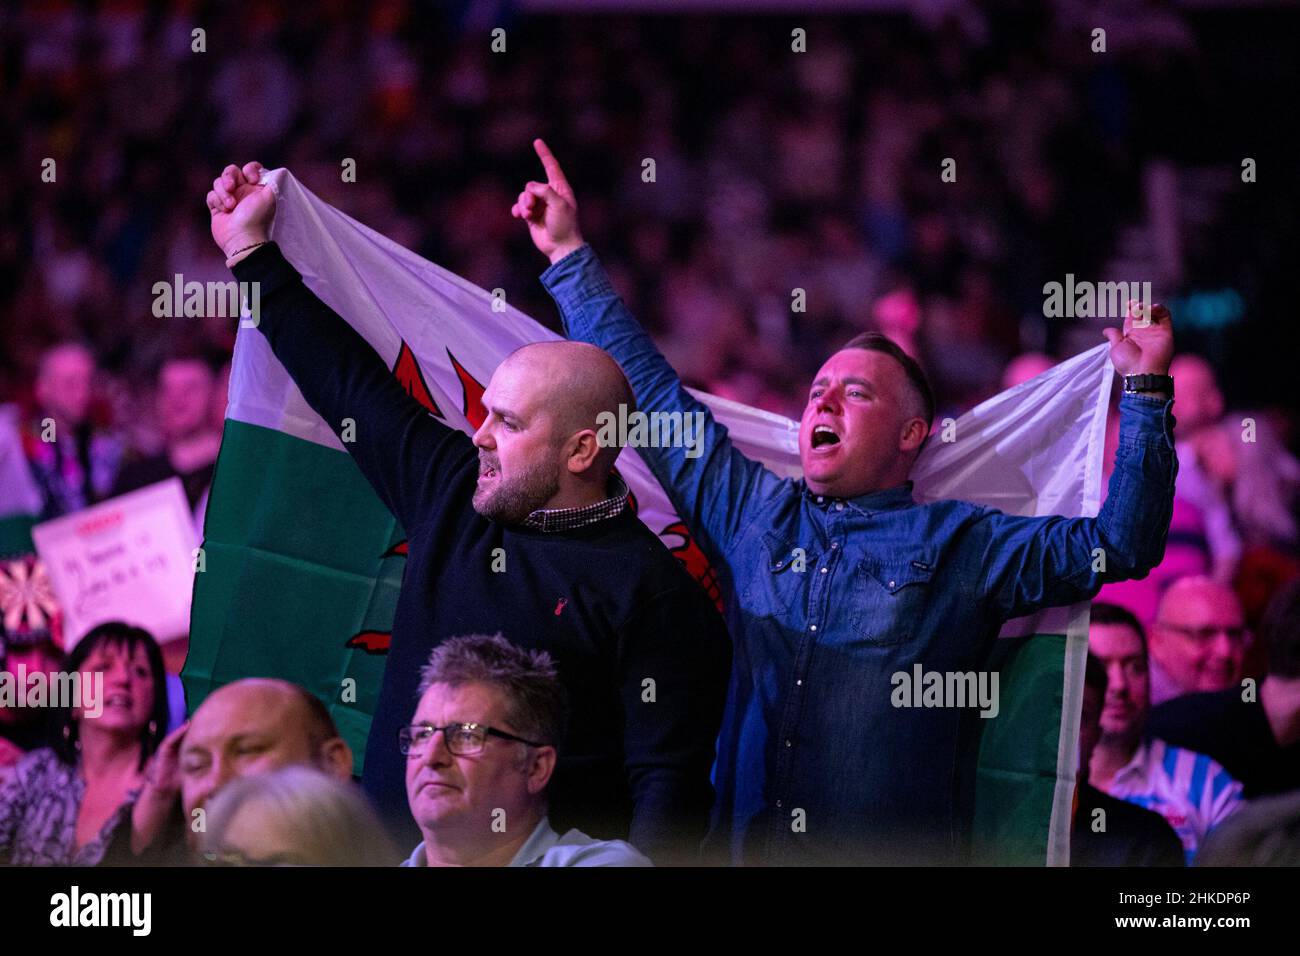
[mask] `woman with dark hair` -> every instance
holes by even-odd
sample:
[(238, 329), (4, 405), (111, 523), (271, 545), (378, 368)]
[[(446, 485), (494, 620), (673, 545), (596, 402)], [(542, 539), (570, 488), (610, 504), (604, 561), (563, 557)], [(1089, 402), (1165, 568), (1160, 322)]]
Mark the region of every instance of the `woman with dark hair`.
[[(118, 622), (101, 624), (84, 636), (68, 657), (67, 672), (80, 674), (81, 700), (57, 702), (64, 705), (53, 714), (51, 746), (27, 753), (0, 781), (0, 863), (19, 865), (95, 865), (102, 860), (117, 825), (130, 815), (131, 807), (143, 783), (146, 763), (166, 733), (169, 715), (163, 660), (157, 641), (145, 630)], [(96, 674), (102, 674), (102, 696), (93, 700)]]

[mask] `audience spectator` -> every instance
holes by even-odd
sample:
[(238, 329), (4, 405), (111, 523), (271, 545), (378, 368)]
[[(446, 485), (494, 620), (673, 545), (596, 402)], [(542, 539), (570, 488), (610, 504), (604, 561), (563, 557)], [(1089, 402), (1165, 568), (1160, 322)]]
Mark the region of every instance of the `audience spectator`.
[(164, 362), (157, 376), (156, 410), (164, 446), (160, 453), (124, 463), (113, 490), (113, 494), (122, 494), (175, 476), (181, 479), (189, 505), (199, 513), (198, 524), (202, 527), (201, 506), (211, 482), (222, 433), (211, 421), (212, 398), (216, 380), (213, 370), (203, 358), (177, 355)]
[[(141, 789), (146, 762), (158, 747), (167, 724), (168, 710), (160, 651), (151, 634), (115, 621), (93, 628), (70, 653), (67, 670), (80, 675), (83, 700), (74, 706), (67, 702), (56, 711), (51, 746), (26, 753), (0, 785), (0, 862), (18, 865), (95, 865), (103, 860), (117, 826), (131, 815), (132, 804)], [(102, 697), (97, 715), (82, 710), (96, 673), (102, 674)]]
[[(1106, 277), (1106, 263), (1146, 214), (1143, 183), (1152, 162), (1223, 164), (1224, 151), (1176, 156), (1181, 130), (1207, 141), (1271, 109), (1266, 100), (1234, 95), (1267, 59), (1281, 89), (1300, 61), (1268, 53), (1270, 38), (1214, 25), (1214, 70), (1197, 50), (1209, 21), (1192, 13), (1121, 4), (1107, 57), (1090, 56), (1076, 40), (1086, 3), (1016, 23), (1014, 44), (1000, 41), (1020, 6), (883, 17), (812, 19), (809, 56), (765, 58), (777, 20), (696, 17), (685, 30), (620, 16), (583, 23), (530, 14), (513, 27), (510, 57), (486, 59), (480, 34), (460, 14), (395, 0), (363, 31), (346, 3), (304, 17), (291, 6), (268, 7), (244, 20), (201, 2), (210, 43), (237, 56), (192, 57), (189, 15), (160, 5), (33, 5), (6, 19), (5, 53), (18, 68), (0, 76), (0, 151), (25, 170), (57, 158), (58, 181), (30, 190), (19, 177), (0, 178), (0, 208), (17, 226), (0, 239), (0, 396), (21, 408), (22, 453), (12, 460), (35, 480), (27, 495), (0, 481), (0, 515), (54, 517), (177, 474), (200, 521), (220, 439), (234, 323), (222, 319), (152, 319), (148, 292), (155, 281), (230, 279), (207, 237), (207, 213), (171, 199), (206, 192), (215, 156), (267, 154), (345, 212), (547, 322), (555, 316), (536, 278), (533, 250), (516, 240), (499, 193), (530, 160), (526, 140), (561, 117), (551, 139), (580, 179), (601, 185), (586, 202), (588, 237), (607, 254), (616, 283), (693, 385), (780, 413), (798, 415), (810, 362), (862, 329), (887, 331), (934, 372), (942, 417), (1041, 371), (1099, 338), (1086, 321), (1045, 318), (1043, 282)], [(1286, 209), (1269, 178), (1225, 194), (1245, 226), (1203, 222), (1184, 250), (1185, 296), (1208, 261), (1217, 281), (1244, 291), (1248, 313), (1239, 325), (1212, 331), (1182, 323), (1179, 339), (1212, 358), (1180, 355), (1174, 365), (1181, 473), (1166, 558), (1145, 580), (1107, 586), (1100, 597), (1132, 609), (1151, 634), (1152, 731), (1165, 742), (1205, 752), (1242, 779), (1248, 796), (1300, 788), (1288, 635), (1266, 637), (1273, 660), (1253, 702), (1240, 680), (1258, 671), (1245, 635), (1279, 587), (1300, 572), (1295, 410), (1223, 411), (1282, 391), (1242, 346), (1290, 300), (1289, 275), (1262, 264), (1287, 245), (1241, 198)], [(287, 761), (342, 766), (304, 690), (261, 685), (236, 695), (295, 715), (272, 750)], [(0, 711), (0, 765), (41, 744), (32, 712)], [(58, 644), (6, 626), (7, 662), (57, 667)], [(252, 82), (266, 103), (252, 112), (231, 107)], [(363, 176), (341, 184), (338, 155), (355, 156)], [(180, 777), (165, 800), (173, 827), (186, 825), (175, 809)], [(1118, 437), (1112, 415), (1103, 467), (1108, 475)], [(952, 182), (935, 174), (949, 156), (958, 162)], [(642, 179), (644, 157), (658, 162), (654, 185)], [(165, 648), (171, 669), (186, 642)], [(133, 815), (159, 796), (147, 787)], [(1201, 217), (1214, 204), (1189, 194)], [(1207, 96), (1204, 75), (1223, 87)]]
[(1300, 462), (1289, 453), (1279, 434), (1278, 426), (1271, 416), (1257, 412), (1235, 414), (1203, 432), (1196, 446), (1196, 454), (1210, 480), (1222, 488), (1231, 509), (1232, 518), (1246, 547), (1295, 553), (1298, 536), (1298, 526), (1295, 509), (1297, 497), (1300, 492)]
[(1260, 632), (1268, 657), (1268, 674), (1256, 688), (1235, 686), (1216, 692), (1182, 695), (1153, 709), (1149, 731), (1175, 745), (1209, 755), (1243, 784), (1246, 799), (1300, 790), (1300, 580), (1295, 580), (1275, 597), (1266, 614)]
[(112, 436), (94, 426), (91, 415), (96, 364), (91, 351), (79, 343), (65, 342), (49, 348), (42, 356), (35, 380), (36, 410), (24, 435), (24, 449), (43, 502), (40, 518), (46, 520), (78, 510), (107, 496), (115, 477), (122, 453), (120, 443)]
[(352, 754), (322, 702), (298, 685), (275, 679), (250, 678), (231, 683), (212, 692), (196, 710), (190, 722), (168, 736), (149, 770), (147, 781), (133, 809), (130, 825), (121, 827), (114, 840), (114, 859), (123, 861), (187, 863), (205, 826), (209, 800), (231, 780), (294, 765), (309, 766), (342, 780), (351, 780)]
[(1150, 639), (1150, 697), (1153, 707), (1182, 694), (1240, 687), (1246, 651), (1250, 639), (1240, 602), (1231, 588), (1203, 576), (1180, 578), (1170, 586), (1160, 601)]
[[(887, 331), (913, 352), (931, 351), (943, 409), (990, 394), (1005, 359), (1027, 347), (1062, 355), (1065, 337), (1095, 331), (1043, 315), (1043, 282), (1072, 272), (1098, 279), (1123, 224), (1141, 218), (1144, 167), (1166, 154), (1163, 141), (1128, 135), (1144, 118), (1193, 114), (1204, 96), (1195, 84), (1149, 85), (1150, 66), (1130, 41), (1105, 58), (1075, 55), (1072, 21), (1041, 16), (1017, 26), (1015, 44), (989, 42), (1003, 25), (984, 11), (949, 11), (928, 22), (901, 17), (818, 18), (809, 27), (816, 55), (760, 60), (777, 20), (694, 17), (686, 30), (626, 17), (577, 24), (546, 15), (522, 18), (509, 57), (488, 63), (476, 36), (453, 12), (396, 0), (362, 32), (346, 4), (305, 20), (287, 9), (269, 8), (244, 21), (208, 9), (209, 39), (224, 55), (194, 61), (182, 16), (162, 9), (141, 12), (124, 31), (114, 9), (14, 16), (12, 53), (23, 69), (5, 84), (4, 108), (18, 165), (59, 158), (57, 194), (0, 186), (0, 205), (27, 227), (0, 248), (0, 303), (19, 318), (13, 327), (84, 337), (129, 391), (140, 391), (139, 367), (176, 342), (228, 352), (230, 323), (153, 321), (141, 307), (155, 281), (228, 279), (205, 240), (201, 209), (183, 209), (152, 187), (166, 176), (186, 196), (209, 177), (214, 155), (271, 153), (344, 211), (546, 319), (549, 313), (527, 248), (512, 241), (499, 192), (527, 156), (517, 147), (558, 117), (571, 117), (551, 137), (582, 180), (607, 184), (584, 209), (590, 237), (629, 286), (630, 304), (695, 361), (697, 385), (713, 388), (765, 369), (773, 355), (797, 366), (867, 327)], [(0, 330), (0, 367), (31, 371), (31, 335)], [(774, 411), (797, 407), (807, 368), (756, 393)], [(366, 174), (345, 184), (330, 161), (345, 146)], [(962, 172), (950, 181), (928, 174), (952, 157)], [(234, 102), (264, 88), (255, 109), (235, 109)], [(709, 90), (707, 126), (697, 112), (699, 89)], [(791, 311), (794, 288), (808, 292), (805, 311)], [(655, 178), (643, 180), (646, 157), (655, 158)], [(942, 82), (922, 65), (941, 59)], [(441, 236), (421, 223), (453, 222)], [(1192, 34), (1180, 13), (1162, 17)], [(141, 452), (153, 453), (145, 422)], [(606, 172), (583, 170), (584, 155)], [(981, 26), (958, 29), (961, 15)]]
[(1176, 489), (1177, 496), (1195, 506), (1204, 517), (1206, 538), (1212, 559), (1212, 576), (1223, 584), (1231, 581), (1243, 547), (1220, 482), (1201, 462), (1200, 453), (1207, 440), (1219, 432), (1219, 423), (1224, 411), (1224, 400), (1213, 368), (1206, 359), (1191, 353), (1175, 356), (1169, 371), (1175, 380), (1176, 444), (1180, 465)]
[(1103, 602), (1093, 602), (1089, 636), (1089, 652), (1106, 668), (1107, 686), (1101, 720), (1101, 736), (1091, 758), (1089, 780), (1110, 795), (1161, 814), (1179, 834), (1189, 866), (1201, 842), (1212, 829), (1240, 808), (1242, 786), (1222, 767), (1206, 755), (1170, 745), (1159, 738), (1144, 735), (1149, 706), (1146, 638), (1138, 621), (1129, 611)]
[(208, 810), (206, 828), (199, 841), (202, 861), (211, 865), (266, 866), (392, 866), (398, 858), (380, 821), (355, 784), (304, 765), (289, 765), (278, 770), (248, 776), (230, 782), (213, 797)]
[(1183, 866), (1184, 860), (1183, 847), (1176, 833), (1160, 815), (1104, 793), (1089, 782), (1089, 764), (1102, 733), (1101, 719), (1107, 691), (1107, 675), (1105, 666), (1091, 654), (1087, 657), (1079, 737), (1078, 783), (1071, 834), (1070, 865), (1077, 867), (1115, 866)]
[(421, 675), (420, 697), (411, 726), (402, 730), (399, 745), (407, 760), (406, 781), (409, 805), (423, 838), (403, 864), (407, 866), (649, 866), (651, 862), (625, 841), (598, 841), (575, 829), (560, 835), (549, 825), (544, 792), (554, 769), (565, 718), (565, 694), (550, 656), (546, 652), (522, 650), (499, 635), (453, 638), (436, 647)]

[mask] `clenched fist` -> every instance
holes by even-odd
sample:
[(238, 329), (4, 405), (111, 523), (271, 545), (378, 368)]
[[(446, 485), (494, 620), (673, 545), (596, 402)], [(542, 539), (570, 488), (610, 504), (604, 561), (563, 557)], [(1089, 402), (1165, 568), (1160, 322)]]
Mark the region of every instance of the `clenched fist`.
[(1130, 300), (1122, 331), (1112, 328), (1103, 329), (1103, 333), (1111, 344), (1110, 354), (1115, 370), (1122, 375), (1145, 374), (1167, 374), (1173, 354), (1174, 346), (1171, 315), (1168, 308), (1158, 303), (1150, 306), (1149, 313), (1137, 300)]
[(510, 210), (512, 215), (527, 223), (534, 245), (554, 264), (584, 243), (577, 224), (576, 200), (573, 191), (553, 154), (540, 138), (533, 143), (547, 177), (547, 183), (529, 181)]
[(270, 225), (274, 217), (276, 200), (274, 191), (260, 181), (264, 170), (259, 162), (249, 162), (241, 168), (230, 164), (213, 183), (213, 189), (207, 195), (206, 200), (211, 216), (211, 230), (214, 240), (227, 258), (245, 247), (268, 239)]

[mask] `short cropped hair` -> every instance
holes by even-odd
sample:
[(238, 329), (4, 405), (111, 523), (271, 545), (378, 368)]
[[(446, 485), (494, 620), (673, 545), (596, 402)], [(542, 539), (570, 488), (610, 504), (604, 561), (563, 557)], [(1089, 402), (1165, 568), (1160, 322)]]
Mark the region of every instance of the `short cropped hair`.
[(865, 332), (856, 336), (844, 345), (840, 351), (853, 348), (879, 352), (893, 358), (902, 368), (911, 386), (921, 400), (925, 413), (927, 429), (933, 421), (935, 414), (935, 401), (932, 389), (924, 372), (916, 361), (894, 341), (881, 332)]
[(471, 635), (451, 638), (434, 649), (427, 664), (421, 669), (419, 691), (420, 696), (435, 682), (455, 686), (471, 683), (480, 683), (499, 688), (507, 699), (507, 717), (515, 734), (537, 743), (558, 745), (563, 733), (567, 714), (567, 699), (554, 662), (546, 651), (522, 649), (499, 634), (493, 636)]
[(1147, 650), (1147, 639), (1145, 631), (1137, 617), (1130, 611), (1123, 607), (1112, 603), (1100, 601), (1095, 601), (1091, 604), (1090, 623), (1114, 626), (1123, 626), (1127, 627), (1136, 633), (1142, 643), (1144, 654)]

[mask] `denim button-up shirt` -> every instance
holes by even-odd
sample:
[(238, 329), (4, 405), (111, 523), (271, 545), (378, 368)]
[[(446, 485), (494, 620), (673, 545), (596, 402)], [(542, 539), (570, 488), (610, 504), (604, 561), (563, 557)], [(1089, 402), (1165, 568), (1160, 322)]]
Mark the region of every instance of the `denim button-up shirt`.
[[(1163, 556), (1177, 470), (1169, 402), (1127, 395), (1122, 399), (1119, 449), (1105, 504), (1096, 518), (1020, 517), (959, 500), (915, 504), (909, 484), (844, 500), (815, 495), (801, 480), (782, 479), (734, 449), (724, 428), (707, 415), (702, 454), (689, 459), (684, 448), (638, 448), (720, 574), (735, 653), (727, 710), (718, 744), (714, 840), (742, 862), (950, 861), (962, 858), (969, 830), (979, 730), (976, 709), (893, 707), (891, 676), (920, 664), (928, 672), (965, 672), (983, 669), (1003, 622), (1040, 609), (1090, 599), (1106, 581), (1145, 575)], [(559, 306), (569, 336), (603, 347), (621, 363), (643, 411), (709, 412), (690, 394), (615, 293), (593, 252), (586, 245), (547, 269), (541, 279)]]

